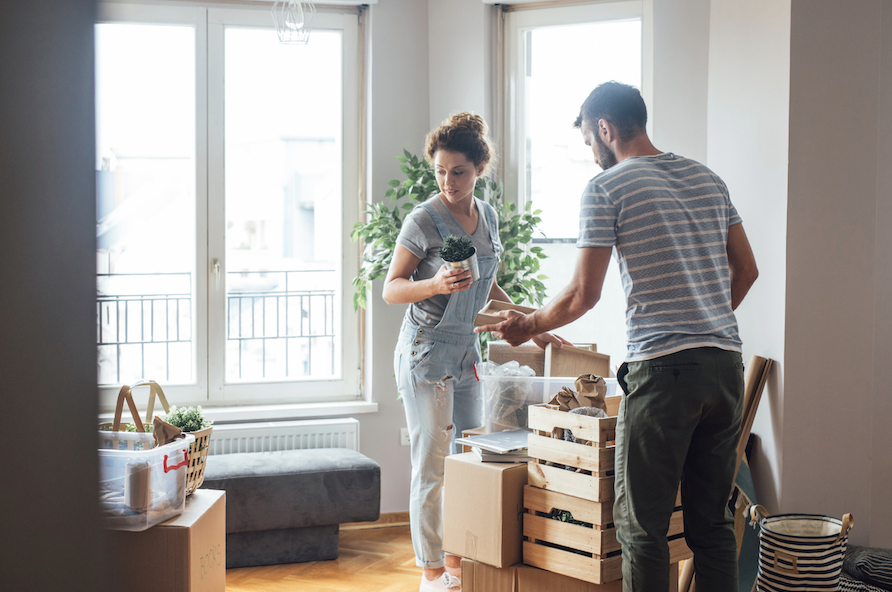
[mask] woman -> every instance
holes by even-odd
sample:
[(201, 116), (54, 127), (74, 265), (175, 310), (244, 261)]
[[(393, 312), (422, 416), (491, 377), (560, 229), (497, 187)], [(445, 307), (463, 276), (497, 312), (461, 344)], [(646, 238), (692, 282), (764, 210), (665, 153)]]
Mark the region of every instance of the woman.
[[(425, 154), (434, 167), (440, 193), (415, 208), (403, 223), (382, 293), (388, 304), (409, 304), (394, 355), (394, 367), (407, 418), (411, 444), (412, 473), (410, 503), (410, 524), (416, 563), (424, 569), (419, 592), (460, 590), (460, 557), (444, 554), (442, 547), (442, 490), (445, 456), (455, 449), (454, 440), (463, 430), (483, 425), (482, 407), (473, 365), (480, 360), (480, 347), (472, 326), (476, 314), (489, 299), (511, 301), (495, 280), (501, 248), (495, 209), (473, 196), (476, 180), (484, 174), (494, 155), (484, 119), (472, 113), (458, 113), (427, 135)], [(476, 248), (480, 278), (473, 282), (469, 271), (448, 267), (438, 255), (444, 239), (450, 235), (469, 237)], [(557, 341), (551, 336), (543, 333), (536, 341)]]

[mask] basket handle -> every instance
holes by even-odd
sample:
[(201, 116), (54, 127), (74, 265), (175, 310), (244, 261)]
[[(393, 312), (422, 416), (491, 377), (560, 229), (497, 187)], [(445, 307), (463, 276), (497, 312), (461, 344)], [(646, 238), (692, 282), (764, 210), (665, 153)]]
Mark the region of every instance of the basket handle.
[(760, 523), (761, 518), (768, 517), (769, 515), (766, 508), (763, 506), (758, 504), (754, 504), (750, 506), (749, 511), (751, 523), (754, 527)]
[[(152, 420), (156, 395), (160, 401), (165, 413), (169, 412), (170, 407), (161, 387), (156, 381), (146, 379), (142, 379), (131, 385), (124, 385), (119, 392), (114, 418), (113, 431), (120, 431), (123, 409), (123, 404), (126, 399), (126, 401), (135, 425), (138, 432), (146, 432), (145, 424), (150, 424)], [(133, 389), (140, 386), (150, 386), (150, 392), (148, 400), (147, 413), (145, 423), (140, 418), (132, 394)]]
[(843, 515), (841, 521), (841, 525), (840, 532), (834, 544), (838, 544), (842, 538), (842, 537), (847, 536), (848, 533), (854, 525), (854, 519), (852, 513), (847, 513)]
[(132, 397), (132, 387), (128, 385), (124, 385), (119, 392), (116, 404), (113, 426), (113, 431), (120, 432), (124, 401), (126, 400), (129, 409), (135, 424), (138, 432), (146, 432), (145, 427), (140, 418)]
[(163, 460), (163, 469), (166, 474), (170, 471), (178, 469), (188, 464), (189, 460), (188, 449), (183, 449), (184, 456), (184, 460), (179, 463), (169, 466), (167, 463), (169, 455), (164, 455)]
[(163, 409), (165, 413), (169, 413), (170, 407), (163, 391), (158, 383), (153, 380), (142, 379), (130, 387), (133, 388), (139, 386), (148, 385), (150, 388), (150, 392), (147, 405), (147, 411), (145, 423), (149, 424), (152, 420), (156, 395), (160, 401)]

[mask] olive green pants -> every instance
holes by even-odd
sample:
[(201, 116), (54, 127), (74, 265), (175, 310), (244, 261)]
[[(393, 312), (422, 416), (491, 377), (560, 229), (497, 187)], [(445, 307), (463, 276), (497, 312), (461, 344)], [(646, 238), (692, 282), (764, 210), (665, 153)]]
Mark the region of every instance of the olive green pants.
[(697, 592), (738, 592), (738, 573), (733, 517), (727, 505), (735, 471), (736, 451), (739, 442), (744, 389), (743, 366), (740, 354), (715, 348), (697, 348), (674, 353), (648, 361), (624, 363), (616, 376), (624, 392), (618, 417), (616, 443), (614, 520), (623, 555), (623, 592), (665, 592), (669, 590), (669, 551), (667, 534), (680, 482), (682, 491), (685, 536), (687, 544), (693, 552)]

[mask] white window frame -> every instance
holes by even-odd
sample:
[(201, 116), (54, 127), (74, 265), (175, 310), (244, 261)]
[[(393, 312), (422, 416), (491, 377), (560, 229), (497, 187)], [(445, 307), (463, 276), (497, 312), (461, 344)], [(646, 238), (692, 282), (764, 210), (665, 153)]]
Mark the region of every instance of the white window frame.
[[(282, 405), (339, 402), (361, 401), (359, 319), (352, 311), (351, 281), (359, 271), (359, 261), (348, 231), (359, 218), (359, 202), (353, 191), (359, 187), (360, 161), (359, 145), (360, 131), (360, 26), (356, 7), (318, 9), (314, 19), (314, 30), (337, 30), (343, 33), (342, 122), (342, 280), (340, 294), (340, 318), (342, 375), (340, 379), (228, 384), (225, 380), (225, 288), (222, 282), (218, 293), (211, 268), (214, 258), (220, 262), (225, 278), (225, 202), (224, 189), (223, 30), (228, 25), (272, 27), (269, 5), (215, 8), (213, 4), (178, 6), (146, 4), (98, 3), (96, 23), (179, 24), (194, 27), (196, 76), (196, 194), (195, 317), (193, 321), (196, 352), (195, 381), (190, 384), (163, 384), (171, 404), (218, 406), (249, 405), (255, 417), (259, 406), (267, 405), (279, 409)], [(120, 385), (100, 387), (100, 409), (105, 412), (114, 408)]]
[[(642, 86), (641, 91), (646, 103), (651, 104), (651, 44), (650, 24), (651, 0), (634, 0), (615, 2), (597, 2), (586, 4), (528, 8), (521, 6), (510, 7), (505, 15), (504, 28), (504, 87), (502, 108), (504, 112), (503, 176), (506, 195), (517, 195), (519, 208), (525, 206), (529, 196), (526, 175), (522, 174), (527, 157), (526, 135), (525, 40), (527, 31), (539, 28), (584, 23), (640, 19), (642, 23)], [(585, 97), (580, 97), (580, 104)]]

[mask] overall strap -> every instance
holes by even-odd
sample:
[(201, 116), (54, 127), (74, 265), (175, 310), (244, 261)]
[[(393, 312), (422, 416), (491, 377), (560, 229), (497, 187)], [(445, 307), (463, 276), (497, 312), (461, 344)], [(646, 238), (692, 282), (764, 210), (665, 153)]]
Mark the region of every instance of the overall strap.
[(478, 212), (482, 212), (485, 217), (489, 230), (490, 239), (492, 246), (493, 253), (498, 257), (500, 254), (499, 245), (498, 226), (494, 208), (490, 206), (478, 198), (474, 198), (477, 202)]
[(445, 241), (446, 237), (452, 234), (448, 229), (439, 213), (437, 211), (435, 207), (427, 202), (418, 205), (428, 212), (435, 223), (442, 239)]

